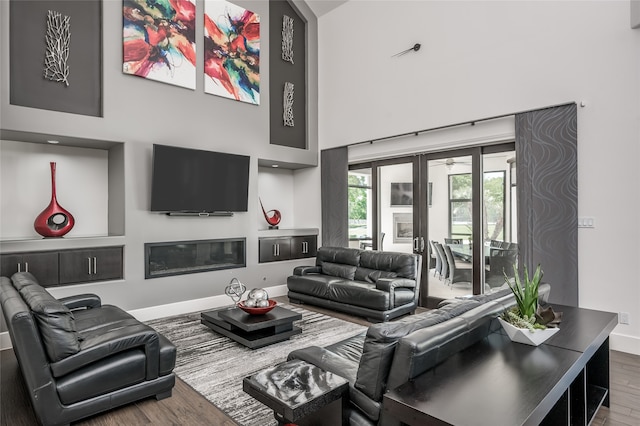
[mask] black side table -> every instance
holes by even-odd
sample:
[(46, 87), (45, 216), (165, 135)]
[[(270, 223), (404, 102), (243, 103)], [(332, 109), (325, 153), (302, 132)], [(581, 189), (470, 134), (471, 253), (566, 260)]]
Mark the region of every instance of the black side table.
[[(343, 398), (348, 392), (349, 386), (347, 380), (330, 372), (325, 371), (316, 366), (301, 360), (291, 360), (263, 370), (254, 375), (243, 378), (243, 390), (250, 395), (273, 410), (275, 418), (281, 426), (291, 422), (300, 425), (326, 425), (347, 424), (345, 417), (346, 413), (345, 406), (349, 398)], [(343, 404), (333, 403), (341, 399)]]

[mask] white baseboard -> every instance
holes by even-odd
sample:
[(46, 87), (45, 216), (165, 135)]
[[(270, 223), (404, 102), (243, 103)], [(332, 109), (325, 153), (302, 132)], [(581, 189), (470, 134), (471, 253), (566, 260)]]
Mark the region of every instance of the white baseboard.
[(636, 355), (640, 355), (640, 338), (632, 336), (620, 334), (612, 333), (610, 337), (610, 349), (618, 351), (632, 354)]
[[(162, 305), (146, 308), (132, 310), (127, 312), (140, 321), (148, 321), (159, 318), (218, 308), (233, 304), (231, 300), (227, 295), (219, 295), (210, 297)], [(287, 285), (279, 285), (265, 288), (270, 297), (286, 296), (287, 292)], [(4, 332), (0, 334), (0, 350), (10, 349), (12, 346), (8, 332)]]

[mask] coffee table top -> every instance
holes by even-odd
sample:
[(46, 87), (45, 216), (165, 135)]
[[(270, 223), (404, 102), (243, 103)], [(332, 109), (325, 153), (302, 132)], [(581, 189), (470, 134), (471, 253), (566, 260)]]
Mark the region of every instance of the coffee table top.
[(279, 306), (274, 307), (270, 312), (260, 315), (251, 315), (234, 306), (230, 308), (225, 308), (201, 313), (202, 318), (210, 321), (213, 320), (221, 319), (247, 332), (263, 329), (267, 327), (277, 326), (293, 322), (302, 318), (301, 314)]

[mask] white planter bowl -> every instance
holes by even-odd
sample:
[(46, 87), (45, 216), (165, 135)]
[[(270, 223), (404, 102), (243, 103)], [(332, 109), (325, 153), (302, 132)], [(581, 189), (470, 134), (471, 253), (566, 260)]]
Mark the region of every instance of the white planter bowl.
[(538, 346), (559, 331), (559, 328), (537, 329), (533, 331), (525, 328), (518, 328), (498, 317), (500, 323), (507, 334), (512, 341), (534, 346)]

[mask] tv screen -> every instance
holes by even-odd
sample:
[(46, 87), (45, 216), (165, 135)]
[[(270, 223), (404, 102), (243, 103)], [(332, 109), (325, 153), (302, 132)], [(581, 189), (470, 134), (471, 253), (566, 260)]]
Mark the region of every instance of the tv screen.
[(153, 160), (151, 206), (151, 211), (158, 212), (204, 213), (223, 212), (246, 212), (248, 204), (248, 190), (250, 157), (240, 155), (153, 144)]

